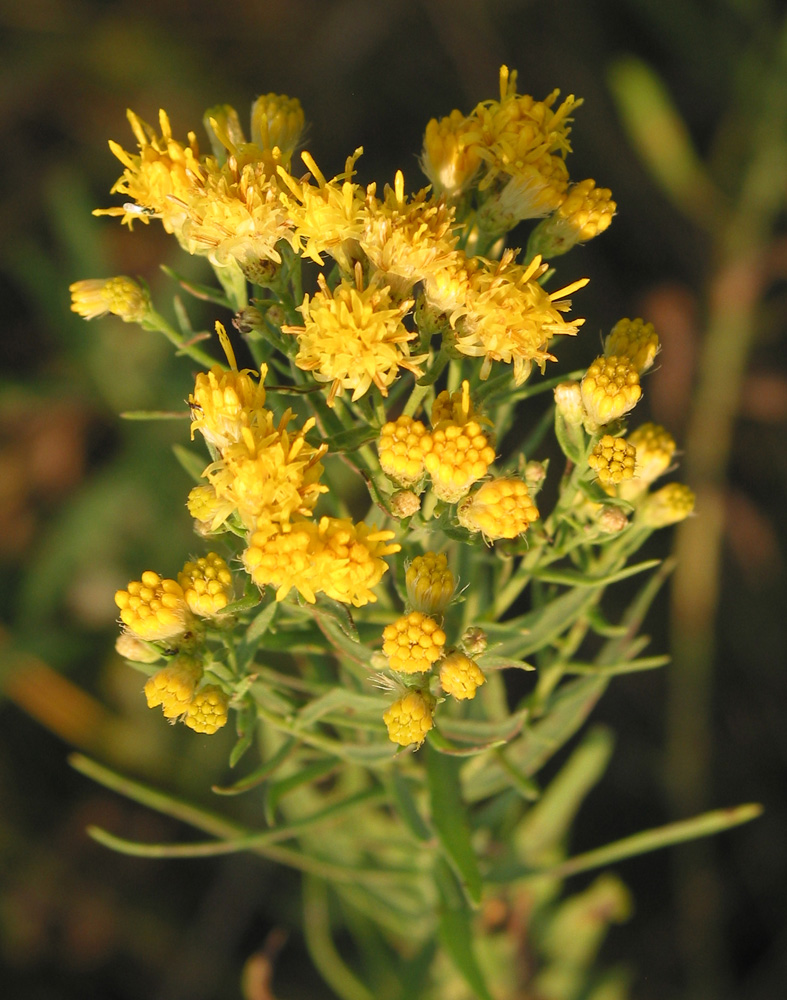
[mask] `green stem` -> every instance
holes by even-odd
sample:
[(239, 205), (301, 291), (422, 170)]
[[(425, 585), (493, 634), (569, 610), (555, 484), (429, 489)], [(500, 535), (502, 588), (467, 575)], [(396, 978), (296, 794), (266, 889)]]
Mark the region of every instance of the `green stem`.
[(176, 330), (166, 319), (154, 310), (150, 311), (144, 323), (144, 328), (159, 331), (177, 348), (178, 355), (186, 355), (208, 369), (217, 363), (224, 368), (216, 359), (192, 343), (187, 342), (181, 333)]

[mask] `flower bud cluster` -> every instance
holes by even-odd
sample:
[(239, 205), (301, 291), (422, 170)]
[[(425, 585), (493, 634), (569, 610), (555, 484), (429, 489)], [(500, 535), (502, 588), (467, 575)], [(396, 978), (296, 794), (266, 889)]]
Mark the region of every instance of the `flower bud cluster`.
[(148, 706), (152, 708), (161, 706), (164, 717), (173, 722), (179, 719), (196, 732), (211, 735), (227, 723), (229, 701), (226, 695), (217, 685), (211, 684), (198, 687), (203, 671), (201, 663), (197, 660), (181, 654), (171, 664), (152, 675), (146, 683), (144, 689)]

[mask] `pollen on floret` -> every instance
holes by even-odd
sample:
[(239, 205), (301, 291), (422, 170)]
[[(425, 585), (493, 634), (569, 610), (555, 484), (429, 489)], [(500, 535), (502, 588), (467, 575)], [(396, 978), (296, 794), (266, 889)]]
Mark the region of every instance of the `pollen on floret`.
[(456, 503), (466, 494), (474, 483), (485, 476), (495, 457), (495, 452), (477, 421), (472, 420), (462, 424), (447, 421), (423, 437), (423, 448), (425, 452), (424, 464), (431, 477), (434, 491), (438, 498), (448, 503)]
[(198, 733), (212, 735), (227, 723), (228, 715), (229, 699), (217, 685), (207, 685), (197, 692), (188, 706), (185, 716), (183, 720), (188, 727)]
[(402, 413), (395, 421), (386, 423), (382, 428), (378, 442), (378, 451), (381, 468), (386, 475), (402, 487), (406, 489), (417, 484), (424, 474), (424, 451), (422, 446), (426, 428), (422, 422)]
[(178, 581), (182, 587), (187, 604), (193, 613), (202, 617), (209, 617), (216, 614), (228, 605), (231, 599), (233, 583), (231, 573), (225, 560), (215, 552), (210, 552), (205, 556), (185, 564), (178, 577)]
[(102, 317), (110, 313), (119, 317), (125, 322), (142, 322), (151, 311), (151, 302), (148, 292), (131, 278), (124, 276), (116, 276), (106, 279), (86, 279), (71, 284), (69, 288), (72, 298), (71, 310), (88, 320)]
[(406, 586), (408, 601), (412, 609), (430, 615), (441, 614), (450, 602), (456, 586), (456, 581), (449, 567), (445, 553), (427, 552), (414, 558), (406, 568)]
[(189, 657), (180, 656), (168, 666), (158, 671), (149, 678), (145, 684), (144, 689), (148, 707), (153, 708), (161, 705), (165, 718), (175, 720), (186, 712), (193, 699), (197, 684), (202, 674), (202, 668), (199, 662)]
[(389, 740), (402, 746), (414, 745), (421, 746), (428, 732), (433, 728), (434, 699), (426, 692), (412, 690), (392, 705), (382, 716), (388, 730)]
[(484, 483), (474, 494), (461, 504), (457, 511), (458, 522), (472, 532), (482, 532), (487, 539), (512, 539), (525, 532), (533, 521), (538, 519), (539, 513), (531, 497), (526, 482), (517, 478), (501, 478)]
[(640, 376), (652, 366), (660, 347), (659, 338), (652, 323), (647, 322), (640, 318), (633, 319), (623, 318), (616, 323), (605, 342), (605, 355), (628, 359)]
[(434, 619), (419, 611), (412, 611), (386, 626), (383, 632), (383, 654), (388, 657), (391, 669), (406, 673), (426, 672), (441, 656), (446, 640), (446, 634)]
[(632, 362), (627, 358), (614, 355), (597, 357), (588, 368), (580, 384), (582, 401), (590, 424), (597, 427), (605, 425), (621, 417), (632, 409), (642, 396), (638, 373)]
[(115, 602), (120, 610), (120, 618), (127, 631), (138, 638), (148, 641), (160, 641), (172, 639), (184, 633), (191, 623), (191, 615), (180, 584), (176, 580), (162, 578), (154, 571), (145, 571), (140, 580), (129, 582), (127, 590), (118, 590), (115, 595)]
[(682, 521), (693, 513), (696, 498), (694, 493), (686, 484), (676, 483), (670, 483), (654, 492), (647, 494), (641, 503), (637, 511), (637, 522), (645, 526), (656, 529), (668, 526)]
[(485, 683), (486, 678), (476, 662), (462, 652), (455, 650), (442, 659), (439, 665), (439, 674), (441, 686), (446, 693), (451, 695), (458, 700), (474, 699), (478, 687)]
[(633, 444), (623, 438), (606, 434), (601, 437), (588, 458), (588, 466), (595, 471), (599, 483), (604, 487), (616, 486), (625, 480), (632, 478), (634, 474), (636, 450)]

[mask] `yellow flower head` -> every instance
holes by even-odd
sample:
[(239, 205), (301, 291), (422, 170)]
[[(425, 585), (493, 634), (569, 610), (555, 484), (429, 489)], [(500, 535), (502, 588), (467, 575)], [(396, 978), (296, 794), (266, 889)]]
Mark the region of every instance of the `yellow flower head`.
[(459, 194), (473, 178), (482, 162), (475, 148), (466, 144), (466, 136), (474, 124), (456, 109), (450, 115), (439, 120), (431, 119), (428, 123), (425, 131), (421, 161), (421, 167), (437, 195), (444, 194), (451, 198)]
[(377, 600), (373, 590), (389, 567), (383, 557), (399, 552), (402, 546), (392, 541), (396, 534), (389, 530), (379, 530), (362, 522), (357, 524), (347, 519), (323, 517), (319, 523), (319, 531), (313, 559), (313, 573), (317, 588), (333, 599), (358, 607)]
[(153, 708), (161, 705), (165, 718), (175, 720), (186, 712), (193, 698), (197, 684), (202, 674), (202, 665), (190, 657), (179, 656), (171, 664), (155, 673), (147, 680), (144, 689), (148, 707)]
[(475, 493), (460, 505), (457, 512), (458, 521), (471, 532), (481, 531), (488, 540), (515, 538), (526, 531), (531, 523), (539, 518), (539, 513), (530, 496), (527, 485), (523, 480), (515, 478), (501, 478), (484, 483)]
[(472, 420), (462, 424), (445, 421), (436, 429), (424, 436), (422, 447), (425, 452), (424, 464), (431, 477), (434, 491), (438, 498), (448, 503), (456, 503), (467, 493), (473, 483), (484, 477), (495, 458), (495, 452), (477, 421)]
[(605, 341), (605, 355), (627, 359), (634, 367), (639, 375), (648, 370), (653, 364), (660, 347), (659, 339), (653, 325), (639, 318), (632, 320), (624, 318), (615, 325)]
[(313, 553), (316, 546), (318, 527), (314, 522), (301, 519), (291, 523), (271, 524), (267, 519), (263, 519), (259, 528), (251, 534), (248, 547), (242, 555), (243, 564), (255, 584), (260, 587), (269, 586), (276, 588), (276, 600), (283, 600), (293, 587), (309, 603), (315, 603), (317, 587), (315, 583)]
[(637, 522), (651, 528), (661, 528), (680, 522), (693, 513), (696, 497), (692, 490), (684, 484), (678, 483), (671, 483), (648, 495), (642, 501), (637, 511)]
[(177, 578), (183, 590), (186, 602), (193, 613), (201, 617), (210, 617), (225, 608), (232, 598), (233, 580), (228, 566), (223, 558), (213, 551), (192, 562), (187, 562)]
[(533, 242), (528, 244), (529, 248), (534, 249), (549, 258), (565, 253), (577, 244), (586, 242), (603, 232), (609, 227), (617, 207), (609, 189), (597, 188), (593, 179), (587, 179), (570, 186), (565, 198), (555, 212), (541, 223), (533, 235)]
[(377, 445), (380, 464), (384, 473), (399, 485), (406, 489), (419, 483), (424, 473), (424, 450), (422, 446), (424, 437), (427, 433), (425, 425), (420, 421), (402, 414), (394, 421), (383, 425)]
[(69, 289), (72, 297), (71, 309), (87, 320), (103, 317), (108, 313), (118, 316), (125, 322), (142, 322), (152, 309), (149, 294), (136, 282), (125, 276), (117, 276), (107, 279), (86, 279), (71, 284)]
[(486, 678), (476, 662), (460, 651), (453, 651), (441, 660), (439, 668), (440, 683), (444, 691), (458, 700), (473, 699), (479, 686), (485, 683)]
[(185, 207), (198, 185), (202, 174), (197, 140), (193, 131), (188, 134), (188, 146), (173, 139), (169, 118), (162, 109), (159, 113), (161, 136), (129, 110), (127, 116), (138, 143), (139, 153), (135, 155), (127, 152), (116, 142), (110, 141), (110, 149), (125, 167), (124, 173), (112, 187), (111, 193), (120, 193), (128, 197), (133, 204), (93, 211), (95, 215), (121, 216), (123, 222), (132, 228), (134, 220), (147, 224), (152, 217), (160, 218), (166, 231), (178, 235), (186, 217)]
[(259, 586), (270, 585), (277, 588), (276, 599), (281, 601), (294, 587), (308, 603), (314, 603), (318, 592), (323, 592), (334, 599), (359, 607), (377, 600), (372, 588), (377, 585), (388, 567), (383, 557), (399, 552), (400, 546), (390, 541), (394, 536), (394, 532), (376, 530), (363, 523), (355, 524), (351, 520), (323, 517), (319, 523), (303, 520), (274, 527), (263, 525), (251, 535), (249, 547), (243, 554), (243, 561), (254, 582)]
[(485, 101), (476, 106), (471, 116), (475, 127), (466, 140), (485, 162), (485, 173), (480, 186), (486, 187), (501, 174), (512, 177), (546, 154), (557, 154), (563, 157), (571, 150), (569, 139), (571, 112), (583, 102), (572, 95), (555, 107), (560, 91), (555, 89), (544, 101), (536, 101), (531, 96), (516, 94), (516, 71), (510, 73), (507, 66), (500, 66), (500, 101)]
[(634, 473), (635, 478), (629, 483), (624, 483), (618, 494), (627, 499), (634, 499), (651, 485), (658, 478), (668, 471), (675, 455), (676, 443), (667, 430), (662, 426), (652, 423), (646, 423), (641, 425), (628, 435), (628, 441), (636, 448), (636, 463)]
[(636, 368), (628, 358), (611, 355), (606, 357), (598, 357), (588, 368), (581, 382), (581, 396), (589, 422), (595, 426), (602, 426), (620, 418), (634, 407), (641, 397), (641, 389)]
[(312, 371), (318, 381), (331, 384), (327, 403), (332, 406), (335, 396), (345, 389), (352, 389), (354, 401), (365, 394), (374, 383), (384, 396), (401, 368), (406, 368), (419, 377), (422, 373), (416, 362), (423, 358), (410, 358), (408, 342), (418, 336), (404, 327), (402, 320), (413, 304), (412, 299), (397, 303), (393, 301), (387, 287), (379, 288), (373, 285), (363, 289), (360, 263), (356, 269), (355, 284), (343, 280), (332, 293), (321, 275), (320, 282), (321, 290), (310, 300), (307, 295), (301, 308), (305, 323), (304, 327), (283, 327), (284, 331), (297, 334), (299, 346), (296, 363), (303, 370)]
[(129, 582), (127, 590), (118, 590), (115, 595), (115, 602), (120, 610), (120, 618), (127, 631), (138, 638), (147, 641), (161, 641), (174, 639), (187, 631), (191, 623), (191, 615), (180, 584), (171, 579), (163, 579), (153, 571), (144, 571), (140, 581)]
[(448, 565), (446, 555), (442, 553), (426, 552), (413, 559), (406, 569), (406, 586), (408, 601), (413, 610), (430, 615), (440, 615), (450, 602), (455, 590), (456, 581)]
[(279, 149), (287, 166), (301, 137), (305, 122), (304, 115), (300, 102), (294, 98), (270, 93), (256, 99), (252, 106), (251, 117), (251, 140), (264, 150)]
[(248, 280), (261, 284), (267, 284), (280, 262), (279, 241), (292, 242), (292, 225), (281, 202), (278, 181), (272, 165), (260, 159), (243, 164), (233, 154), (222, 164), (211, 158), (204, 163), (200, 180), (185, 204), (187, 210), (177, 237), (190, 254), (205, 255), (215, 266), (222, 267), (237, 263)]
[(440, 659), (446, 640), (445, 633), (434, 619), (419, 611), (412, 611), (385, 627), (383, 634), (383, 652), (388, 658), (391, 669), (405, 673), (411, 673), (428, 671), (433, 663)]
[(421, 746), (427, 733), (432, 729), (435, 701), (428, 692), (411, 690), (403, 697), (394, 703), (383, 715), (390, 740), (402, 746), (416, 745)]
[(222, 690), (217, 685), (207, 685), (198, 691), (188, 706), (184, 721), (187, 726), (198, 733), (212, 735), (227, 723), (229, 700)]
[(213, 485), (200, 485), (192, 488), (188, 495), (186, 507), (195, 521), (195, 531), (204, 536), (220, 530), (225, 521), (231, 516), (235, 509), (234, 502), (219, 497)]
[(479, 377), (486, 379), (495, 360), (513, 364), (515, 382), (518, 386), (527, 379), (534, 361), (543, 370), (546, 360), (555, 360), (546, 348), (552, 337), (559, 334), (574, 335), (585, 320), (577, 319), (570, 323), (563, 320), (562, 314), (570, 308), (570, 300), (563, 298), (587, 283), (586, 278), (549, 294), (537, 281), (547, 267), (537, 255), (526, 268), (512, 263), (514, 253), (507, 249), (499, 262), (488, 261), (471, 275), (466, 304), (451, 317), (456, 326), (455, 347), (462, 354), (484, 358)]
[(192, 416), (191, 433), (192, 439), (196, 430), (200, 431), (208, 442), (220, 451), (242, 439), (242, 428), (249, 428), (261, 415), (266, 397), (263, 381), (267, 373), (267, 366), (262, 364), (259, 383), (254, 378), (255, 372), (249, 369), (227, 371), (215, 364), (208, 372), (201, 372), (197, 374), (193, 393), (189, 395), (188, 401)]
[(599, 483), (604, 487), (611, 487), (616, 486), (626, 480), (631, 479), (634, 473), (636, 449), (633, 444), (623, 438), (606, 434), (601, 437), (588, 458), (588, 465), (595, 471)]
[(514, 228), (517, 223), (525, 219), (543, 218), (556, 210), (564, 200), (569, 181), (568, 170), (561, 156), (544, 154), (536, 160), (517, 165), (510, 178), (502, 187), (490, 188), (487, 197), (478, 214), (478, 225), (488, 233), (503, 234)]
[(322, 254), (328, 253), (335, 259), (345, 274), (352, 274), (358, 254), (358, 241), (362, 234), (365, 209), (365, 194), (362, 188), (352, 181), (355, 162), (363, 151), (360, 147), (346, 160), (345, 172), (327, 181), (308, 152), (301, 153), (301, 158), (316, 181), (316, 185), (309, 182), (309, 178), (298, 180), (279, 167), (280, 186), (284, 189), (281, 198), (294, 229), (293, 236), (294, 245), (302, 255), (322, 264)]
[(363, 251), (379, 273), (377, 280), (390, 286), (398, 297), (403, 298), (411, 293), (413, 285), (445, 266), (453, 259), (455, 240), (452, 234), (454, 219), (453, 209), (444, 200), (429, 196), (428, 189), (421, 190), (408, 199), (404, 192), (404, 178), (401, 171), (397, 171), (393, 188), (386, 186), (382, 202), (374, 196), (374, 184), (368, 190), (363, 234), (360, 241)]
[(204, 474), (220, 499), (229, 503), (247, 527), (253, 528), (261, 516), (271, 522), (288, 522), (295, 514), (310, 515), (320, 494), (328, 490), (319, 482), (323, 469), (320, 459), (327, 450), (327, 444), (316, 448), (307, 443), (305, 436), (315, 423), (314, 418), (309, 418), (301, 429), (293, 433), (287, 431), (287, 426), (293, 415), (288, 409), (276, 427), (269, 411), (263, 411), (264, 422), (248, 427), (242, 427), (240, 440), (226, 447), (218, 460), (207, 467)]

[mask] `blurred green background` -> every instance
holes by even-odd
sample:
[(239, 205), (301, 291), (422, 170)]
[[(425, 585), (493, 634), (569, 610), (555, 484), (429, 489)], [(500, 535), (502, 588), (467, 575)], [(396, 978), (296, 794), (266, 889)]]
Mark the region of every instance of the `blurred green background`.
[[(670, 669), (620, 679), (595, 714), (619, 733), (613, 767), (581, 816), (572, 847), (577, 851), (706, 808), (761, 800), (764, 818), (702, 845), (633, 860), (618, 868), (638, 903), (634, 921), (614, 931), (605, 954), (635, 969), (633, 995), (641, 1000), (773, 1000), (787, 983), (785, 572), (787, 372), (787, 40), (781, 3), (767, 0), (556, 0), (547, 4), (521, 0), (239, 0), (222, 6), (206, 0), (0, 0), (0, 126), (3, 150), (0, 195), (0, 284), (3, 306), (0, 388), (0, 959), (4, 997), (32, 1000), (240, 997), (241, 967), (252, 957), (247, 995), (266, 1000), (268, 959), (278, 948), (273, 991), (282, 1000), (331, 996), (303, 960), (297, 879), (252, 857), (152, 863), (113, 855), (85, 836), (91, 822), (141, 840), (189, 836), (178, 825), (93, 785), (67, 765), (71, 748), (218, 809), (209, 785), (226, 779), (227, 736), (204, 741), (166, 726), (143, 706), (139, 678), (116, 658), (114, 590), (149, 567), (171, 576), (190, 553), (201, 552), (183, 504), (188, 482), (169, 449), (187, 436), (185, 424), (120, 421), (122, 409), (180, 409), (192, 379), (189, 361), (173, 359), (165, 342), (111, 318), (88, 325), (69, 313), (69, 282), (121, 273), (144, 276), (163, 305), (173, 296), (161, 262), (205, 279), (202, 262), (185, 260), (155, 224), (130, 234), (111, 219), (91, 219), (91, 208), (118, 203), (108, 192), (120, 170), (106, 139), (131, 147), (126, 106), (153, 123), (163, 106), (178, 137), (200, 126), (205, 107), (227, 101), (244, 113), (256, 95), (272, 90), (300, 98), (309, 124), (305, 144), (329, 177), (360, 144), (359, 179), (384, 184), (401, 167), (410, 190), (422, 185), (417, 159), (426, 120), (495, 96), (500, 63), (519, 69), (519, 89), (541, 99), (556, 86), (586, 98), (575, 119), (570, 174), (613, 188), (619, 214), (608, 233), (561, 264), (560, 277), (591, 276), (574, 309), (589, 319), (570, 359), (587, 364), (604, 332), (620, 317), (641, 315), (654, 322), (665, 346), (638, 415), (665, 424), (685, 449), (681, 473), (698, 492), (698, 516), (653, 549), (663, 554), (674, 541), (682, 559), (672, 590), (650, 617), (654, 652), (673, 651)], [(190, 308), (197, 327), (222, 318)], [(254, 801), (231, 804), (253, 815)]]

